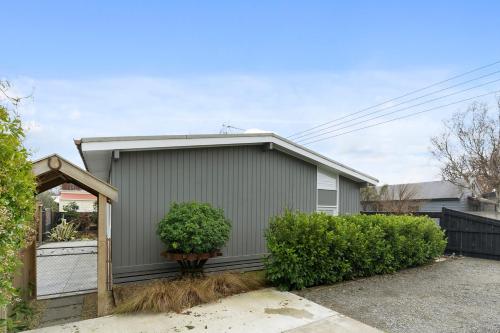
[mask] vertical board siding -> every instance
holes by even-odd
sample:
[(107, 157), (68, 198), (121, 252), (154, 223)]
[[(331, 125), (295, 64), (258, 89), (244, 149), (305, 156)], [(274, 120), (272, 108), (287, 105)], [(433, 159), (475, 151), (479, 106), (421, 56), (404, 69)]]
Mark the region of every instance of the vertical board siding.
[(339, 199), (339, 214), (342, 215), (351, 214), (355, 214), (359, 213), (361, 209), (360, 198), (360, 184), (342, 176), (339, 176), (339, 189), (338, 193)]
[(226, 215), (232, 222), (231, 237), (223, 251), (224, 257), (211, 260), (207, 265), (209, 269), (216, 270), (227, 268), (261, 268), (260, 257), (267, 252), (264, 236), (270, 217), (281, 213), (287, 208), (310, 212), (316, 209), (316, 166), (275, 150), (265, 151), (259, 146), (233, 147), (206, 148), (133, 152), (121, 152), (119, 160), (113, 161), (111, 176), (112, 184), (118, 188), (121, 199), (112, 205), (113, 224), (112, 229), (112, 257), (115, 282), (134, 280), (164, 275), (175, 270), (176, 266), (168, 263), (160, 254), (164, 247), (156, 234), (157, 223), (167, 213), (172, 202), (195, 201), (207, 202), (224, 209)]

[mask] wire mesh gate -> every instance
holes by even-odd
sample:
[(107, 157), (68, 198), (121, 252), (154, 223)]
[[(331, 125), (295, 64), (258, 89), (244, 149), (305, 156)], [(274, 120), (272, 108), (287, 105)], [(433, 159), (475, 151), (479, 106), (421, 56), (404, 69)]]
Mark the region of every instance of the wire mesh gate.
[(97, 241), (81, 241), (67, 242), (47, 243), (42, 245), (37, 248), (37, 298), (41, 299), (46, 298), (52, 298), (72, 295), (93, 292), (97, 290)]

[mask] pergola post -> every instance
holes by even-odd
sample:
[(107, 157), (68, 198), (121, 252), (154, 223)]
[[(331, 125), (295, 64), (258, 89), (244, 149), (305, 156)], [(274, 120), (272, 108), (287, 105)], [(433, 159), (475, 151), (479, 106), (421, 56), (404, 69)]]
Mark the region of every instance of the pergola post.
[(98, 199), (98, 244), (97, 267), (97, 308), (98, 316), (102, 316), (108, 314), (109, 309), (108, 298), (108, 292), (107, 288), (108, 282), (108, 274), (107, 270), (108, 268), (107, 261), (108, 253), (106, 229), (107, 231), (107, 197), (102, 194), (99, 194)]

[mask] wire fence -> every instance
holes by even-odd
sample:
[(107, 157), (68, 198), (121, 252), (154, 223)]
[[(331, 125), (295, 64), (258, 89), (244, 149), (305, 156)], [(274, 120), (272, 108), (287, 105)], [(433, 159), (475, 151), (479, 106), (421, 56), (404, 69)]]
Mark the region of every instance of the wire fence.
[(97, 245), (95, 241), (77, 241), (75, 242), (67, 242), (47, 243), (37, 248), (37, 298), (51, 298), (84, 293), (93, 292), (97, 289)]

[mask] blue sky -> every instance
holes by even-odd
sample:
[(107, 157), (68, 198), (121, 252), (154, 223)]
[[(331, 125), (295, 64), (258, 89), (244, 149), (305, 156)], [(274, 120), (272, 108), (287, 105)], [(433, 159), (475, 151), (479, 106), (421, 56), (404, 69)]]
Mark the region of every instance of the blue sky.
[[(106, 1), (11, 1), (2, 5), (4, 48), (0, 55), (0, 77), (10, 79), (17, 93), (30, 93), (34, 88), (34, 99), (21, 106), (20, 112), (30, 129), (27, 142), (36, 157), (56, 151), (79, 163), (79, 159), (71, 138), (99, 135), (133, 135), (185, 133), (217, 133), (222, 123), (229, 123), (242, 128), (259, 128), (287, 135), (470, 69), (500, 59), (500, 44), (498, 40), (500, 3), (496, 1), (416, 1), (412, 3), (373, 1), (336, 3), (332, 1)], [(438, 170), (428, 153), (429, 137), (439, 132), (439, 121), (464, 106), (460, 105), (430, 114), (316, 144), (312, 148), (388, 182), (429, 180), (439, 178)]]

